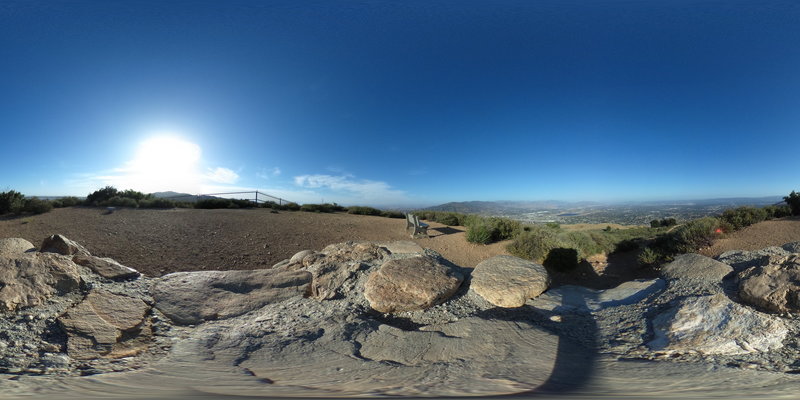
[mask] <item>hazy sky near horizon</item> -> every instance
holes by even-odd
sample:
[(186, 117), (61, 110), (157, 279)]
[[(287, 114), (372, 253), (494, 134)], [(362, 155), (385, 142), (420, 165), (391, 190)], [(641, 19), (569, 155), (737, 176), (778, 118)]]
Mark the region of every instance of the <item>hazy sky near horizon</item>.
[(800, 1), (500, 1), (299, 1), (4, 1), (0, 2), (0, 191), (14, 189), (29, 195), (84, 195), (105, 185), (148, 192), (170, 190), (199, 193), (256, 189), (298, 202), (333, 202), (382, 206), (423, 205), (472, 200), (648, 200), (780, 195), (800, 189), (800, 73)]

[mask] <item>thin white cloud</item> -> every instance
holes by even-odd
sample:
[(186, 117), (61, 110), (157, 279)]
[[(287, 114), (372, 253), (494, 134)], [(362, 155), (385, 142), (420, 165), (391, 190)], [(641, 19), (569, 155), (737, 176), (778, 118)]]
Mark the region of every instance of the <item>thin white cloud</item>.
[(208, 172), (205, 176), (210, 180), (217, 183), (230, 184), (235, 184), (239, 179), (239, 175), (230, 169), (221, 167), (218, 167), (214, 169), (209, 168)]
[(294, 182), (297, 186), (309, 189), (317, 189), (320, 196), (327, 196), (330, 200), (346, 204), (394, 205), (404, 203), (408, 200), (405, 192), (393, 188), (387, 182), (367, 180), (356, 180), (354, 176), (348, 174), (338, 176), (318, 174), (314, 175), (303, 175), (294, 177)]
[(261, 179), (267, 180), (271, 177), (275, 177), (279, 176), (282, 172), (280, 168), (276, 167), (274, 167), (270, 169), (262, 169), (258, 172), (256, 174), (257, 177)]

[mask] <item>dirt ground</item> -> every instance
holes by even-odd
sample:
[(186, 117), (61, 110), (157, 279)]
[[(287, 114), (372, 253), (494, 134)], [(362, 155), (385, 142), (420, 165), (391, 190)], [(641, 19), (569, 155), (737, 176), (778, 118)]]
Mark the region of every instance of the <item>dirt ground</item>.
[(726, 251), (733, 250), (757, 250), (771, 246), (779, 246), (791, 242), (800, 241), (800, 217), (789, 217), (757, 223), (729, 235), (725, 238), (717, 240), (712, 246), (701, 250), (701, 254), (713, 257), (717, 256)]
[[(177, 271), (245, 269), (268, 268), (304, 249), (320, 250), (329, 244), (350, 241), (366, 241), (412, 240), (405, 230), (405, 220), (371, 216), (281, 211), (276, 214), (267, 209), (207, 210), (184, 209), (158, 210), (120, 209), (110, 214), (104, 209), (75, 207), (58, 209), (42, 215), (0, 219), (0, 237), (23, 237), (38, 247), (46, 236), (59, 233), (82, 244), (93, 254), (104, 257), (110, 257), (149, 276), (158, 276)], [(463, 267), (473, 267), (483, 260), (499, 254), (506, 254), (504, 242), (487, 245), (467, 243), (464, 228), (445, 226), (431, 221), (429, 230), (430, 238), (413, 239), (423, 247), (436, 250), (446, 258)]]

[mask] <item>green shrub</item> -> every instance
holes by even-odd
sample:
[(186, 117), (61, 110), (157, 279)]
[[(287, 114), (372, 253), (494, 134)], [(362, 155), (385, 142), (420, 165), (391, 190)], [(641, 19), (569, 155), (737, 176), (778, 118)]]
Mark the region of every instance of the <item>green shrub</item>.
[(630, 251), (638, 249), (640, 247), (637, 241), (632, 239), (627, 239), (621, 241), (616, 244), (613, 253), (617, 253)]
[(507, 250), (513, 255), (523, 258), (535, 261), (542, 261), (553, 248), (564, 247), (562, 242), (558, 239), (557, 234), (554, 230), (536, 226), (532, 226), (530, 231), (523, 231), (507, 245)]
[(107, 200), (99, 203), (100, 206), (109, 207), (109, 206), (114, 207), (123, 207), (138, 208), (138, 202), (131, 198), (122, 197), (118, 196), (115, 196)]
[(768, 213), (765, 209), (746, 206), (738, 207), (739, 208), (725, 210), (720, 218), (731, 225), (735, 231), (756, 223), (766, 220), (768, 216)]
[(783, 199), (789, 207), (792, 215), (800, 215), (800, 193), (796, 193), (794, 190), (789, 195), (784, 197)]
[(547, 227), (553, 229), (560, 229), (560, 223), (556, 222), (549, 222), (544, 225)]
[(579, 264), (579, 260), (578, 251), (572, 248), (559, 248), (552, 248), (543, 262), (544, 266), (553, 270), (563, 272), (567, 272), (576, 269)]
[(0, 214), (4, 214), (8, 213), (19, 214), (25, 206), (25, 196), (18, 192), (12, 190), (5, 192), (0, 192)]
[(779, 218), (786, 217), (791, 215), (791, 208), (787, 205), (771, 205), (763, 208), (767, 214), (767, 219)]
[[(60, 203), (60, 207), (71, 207), (79, 205), (83, 203), (81, 200), (76, 197), (72, 196), (66, 196), (68, 197), (63, 197), (56, 200)], [(55, 203), (54, 201), (54, 207), (57, 207)]]
[(496, 230), (487, 224), (474, 224), (467, 227), (466, 234), (466, 240), (473, 243), (488, 244), (494, 241), (496, 234)]
[(144, 193), (130, 189), (119, 192), (117, 194), (119, 197), (128, 198), (138, 201), (145, 199), (153, 198), (152, 194), (145, 195)]
[(52, 210), (53, 206), (49, 201), (39, 199), (34, 197), (35, 198), (26, 198), (24, 201), (24, 205), (21, 211), (36, 214), (40, 214), (48, 212)]
[(87, 205), (94, 206), (100, 205), (100, 203), (110, 200), (113, 197), (118, 196), (118, 190), (111, 186), (107, 186), (88, 195), (85, 202)]
[(437, 216), (436, 221), (445, 225), (450, 226), (457, 226), (461, 225), (461, 221), (458, 215), (454, 213), (450, 213), (448, 214), (444, 214), (440, 216)]
[(195, 208), (200, 209), (214, 209), (231, 208), (234, 204), (228, 199), (217, 198), (213, 199), (206, 199), (200, 200), (195, 203)]
[(506, 240), (511, 239), (519, 234), (522, 230), (522, 226), (520, 222), (506, 218), (491, 217), (489, 222), (495, 231), (495, 235), (494, 240)]
[(150, 199), (143, 199), (139, 201), (139, 208), (161, 208), (165, 209), (177, 207), (177, 203), (173, 200), (162, 198), (154, 198)]
[(669, 227), (673, 226), (677, 224), (677, 220), (674, 218), (666, 218), (659, 220), (657, 219), (650, 221), (650, 225), (652, 228), (665, 227)]
[(283, 209), (291, 211), (299, 211), (300, 209), (300, 205), (297, 205), (299, 204), (293, 202), (289, 202), (282, 206), (284, 207)]
[(405, 218), (405, 214), (399, 211), (389, 210), (390, 211), (385, 211), (381, 212), (381, 216), (389, 218), (396, 218), (400, 219)]
[[(382, 214), (382, 211), (376, 208), (364, 206), (352, 206), (347, 208), (347, 213), (357, 215), (373, 215), (377, 216)], [(401, 212), (401, 218), (405, 217)]]
[(714, 240), (722, 237), (727, 233), (733, 231), (733, 226), (727, 222), (718, 218), (712, 217), (706, 217), (693, 220), (678, 228), (668, 237), (671, 242), (668, 247), (676, 254), (694, 252), (701, 248), (712, 245)]
[(649, 247), (647, 247), (640, 253), (637, 259), (640, 265), (647, 266), (652, 266), (658, 264), (661, 260), (661, 255), (655, 250)]

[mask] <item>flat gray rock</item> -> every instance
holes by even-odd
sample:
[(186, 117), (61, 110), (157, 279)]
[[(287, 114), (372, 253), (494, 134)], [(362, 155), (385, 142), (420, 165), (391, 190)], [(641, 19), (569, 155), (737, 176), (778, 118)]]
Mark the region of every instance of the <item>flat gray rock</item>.
[(669, 280), (688, 280), (709, 283), (714, 283), (719, 282), (727, 275), (733, 271), (732, 267), (726, 264), (708, 257), (697, 254), (684, 254), (677, 257), (670, 263), (662, 267), (661, 272), (662, 276)]
[(386, 248), (390, 253), (395, 254), (420, 254), (424, 252), (424, 249), (418, 244), (412, 241), (408, 240), (401, 240), (403, 241), (373, 242), (377, 245)]
[(0, 310), (13, 311), (19, 308), (35, 306), (42, 304), (51, 297), (59, 293), (65, 293), (77, 289), (80, 282), (80, 277), (77, 266), (66, 257), (49, 253), (23, 253), (13, 257), (0, 256)]
[(794, 242), (783, 244), (782, 249), (790, 253), (794, 253), (795, 254), (800, 253), (800, 241), (796, 241), (798, 242)]
[(380, 268), (370, 274), (364, 287), (364, 295), (373, 309), (385, 313), (420, 310), (425, 309), (445, 301), (457, 291), (464, 278), (459, 272), (431, 257), (425, 256), (420, 256), (388, 261), (382, 264)]
[(662, 279), (655, 279), (651, 280), (638, 280), (625, 282), (614, 288), (603, 290), (596, 290), (574, 285), (566, 285), (550, 290), (526, 304), (536, 308), (560, 313), (577, 310), (586, 311), (598, 311), (608, 307), (613, 307), (637, 303), (651, 295), (659, 292), (665, 288), (667, 283)]
[(100, 357), (116, 358), (131, 356), (146, 348), (152, 333), (149, 325), (145, 323), (145, 317), (151, 307), (138, 298), (98, 290), (92, 292), (80, 303), (65, 312), (58, 320), (68, 334), (67, 353), (74, 359), (92, 359)]
[(40, 252), (50, 252), (70, 256), (79, 254), (80, 255), (90, 255), (89, 251), (81, 245), (59, 234), (52, 235), (44, 239), (40, 247)]
[(473, 270), (471, 279), (470, 288), (482, 297), (496, 306), (509, 308), (520, 307), (529, 299), (536, 297), (546, 290), (550, 283), (550, 278), (544, 266), (521, 258), (505, 255), (499, 255), (480, 262)]
[(717, 260), (731, 266), (737, 273), (756, 266), (763, 266), (769, 264), (771, 258), (778, 257), (788, 257), (791, 253), (782, 247), (773, 246), (754, 251), (733, 250), (723, 253), (717, 257)]
[(711, 296), (694, 297), (682, 300), (677, 306), (657, 316), (653, 321), (654, 338), (648, 345), (651, 349), (668, 353), (693, 353), (723, 355), (745, 354), (755, 352), (764, 352), (781, 348), (788, 329), (779, 318), (758, 312), (733, 302), (723, 294), (716, 294)]
[(89, 268), (95, 273), (105, 278), (115, 280), (120, 280), (136, 278), (141, 275), (139, 272), (132, 268), (127, 267), (110, 258), (102, 258), (94, 256), (89, 256), (80, 254), (76, 254), (72, 259), (76, 264)]
[(0, 240), (0, 256), (12, 256), (31, 251), (36, 250), (33, 244), (26, 240), (21, 238), (4, 238)]
[(745, 302), (765, 311), (778, 313), (791, 312), (800, 312), (800, 255), (795, 254), (790, 256), (781, 258), (773, 256), (769, 257), (769, 265), (753, 267), (740, 273), (739, 296)]
[(173, 273), (160, 278), (152, 288), (151, 293), (156, 302), (155, 307), (177, 324), (196, 324), (209, 320), (231, 318), (261, 308), (265, 305), (308, 294), (312, 278), (311, 272), (303, 271), (244, 270), (240, 271), (206, 271)]

